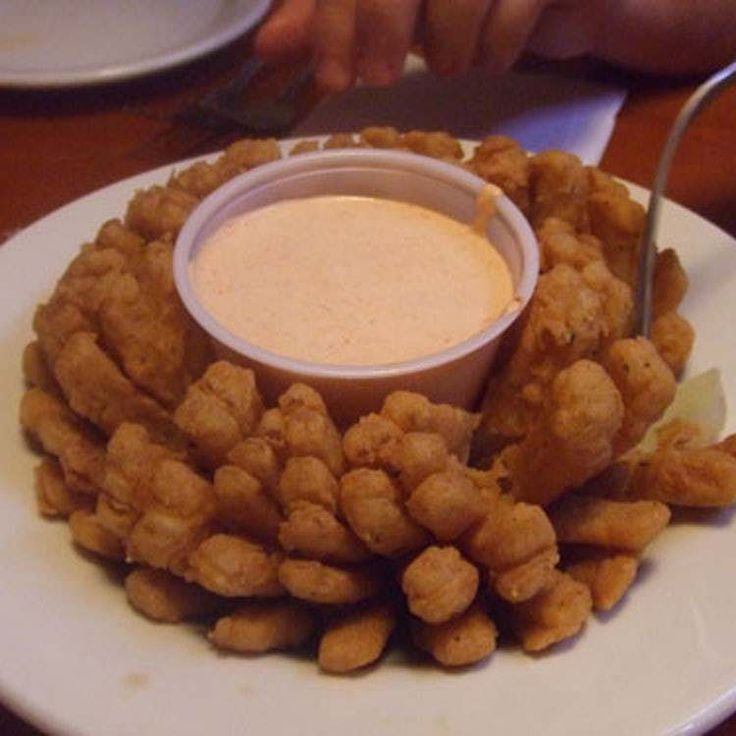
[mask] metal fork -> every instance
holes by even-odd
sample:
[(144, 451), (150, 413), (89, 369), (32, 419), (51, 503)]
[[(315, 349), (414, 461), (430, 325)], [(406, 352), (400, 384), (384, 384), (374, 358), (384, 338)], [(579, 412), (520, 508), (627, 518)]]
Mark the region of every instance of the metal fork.
[(266, 68), (265, 64), (255, 57), (246, 61), (237, 77), (229, 84), (222, 88), (209, 93), (175, 116), (178, 122), (188, 123), (215, 130), (237, 130), (258, 135), (279, 135), (289, 131), (296, 121), (300, 95), (311, 79), (311, 70), (307, 67), (301, 68), (278, 95), (264, 99), (248, 100), (247, 91), (258, 75)]
[(736, 61), (713, 75), (700, 86), (687, 101), (678, 115), (666, 141), (655, 174), (648, 205), (645, 226), (639, 256), (639, 265), (637, 289), (635, 305), (635, 334), (649, 336), (652, 318), (652, 303), (653, 275), (656, 258), (656, 241), (660, 219), (661, 205), (674, 155), (684, 134), (691, 123), (709, 101), (736, 80)]

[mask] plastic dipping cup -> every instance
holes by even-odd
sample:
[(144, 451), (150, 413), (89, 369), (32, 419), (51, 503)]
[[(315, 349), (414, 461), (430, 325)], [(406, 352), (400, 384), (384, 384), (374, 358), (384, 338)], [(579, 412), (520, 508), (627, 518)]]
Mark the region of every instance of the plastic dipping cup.
[(485, 385), (502, 335), (517, 318), (533, 293), (538, 276), (539, 260), (538, 243), (527, 221), (515, 205), (504, 196), (497, 200), (497, 214), (489, 223), (487, 237), (504, 258), (512, 276), (518, 307), (469, 338), (437, 353), (401, 362), (371, 365), (339, 365), (315, 363), (279, 355), (240, 338), (216, 321), (200, 303), (190, 280), (189, 265), (209, 236), (231, 218), (282, 200), (323, 195), (352, 195), (389, 199), (426, 207), (468, 224), (474, 221), (476, 197), (486, 182), (458, 166), (411, 153), (373, 149), (346, 149), (303, 154), (260, 166), (229, 181), (202, 201), (192, 212), (178, 236), (174, 253), (174, 278), (180, 297), (191, 316), (213, 339), (221, 357), (255, 369), (259, 389), (270, 405), (292, 382), (306, 382), (321, 393), (335, 421), (343, 428), (370, 411), (378, 411), (386, 394), (399, 389), (421, 392), (434, 402), (449, 403), (468, 409), (475, 409)]

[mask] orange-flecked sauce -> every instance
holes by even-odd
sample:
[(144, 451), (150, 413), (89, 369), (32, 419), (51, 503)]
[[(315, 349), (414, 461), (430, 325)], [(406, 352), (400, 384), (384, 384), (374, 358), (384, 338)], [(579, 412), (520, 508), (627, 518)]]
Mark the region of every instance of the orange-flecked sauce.
[(258, 346), (281, 355), (316, 363), (346, 365), (374, 365), (404, 361), (442, 351), (482, 330), (508, 309), (514, 297), (512, 280), (506, 263), (485, 237), (464, 224), (421, 206), (368, 197), (328, 195), (279, 202), (229, 220), (203, 244), (190, 266), (194, 290), (205, 309), (230, 332)]

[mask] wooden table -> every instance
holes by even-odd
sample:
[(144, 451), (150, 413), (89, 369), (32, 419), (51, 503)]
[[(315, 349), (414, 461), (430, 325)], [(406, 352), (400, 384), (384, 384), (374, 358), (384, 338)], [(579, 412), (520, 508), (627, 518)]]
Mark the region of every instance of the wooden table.
[[(0, 241), (64, 204), (122, 178), (193, 155), (215, 151), (240, 136), (237, 132), (207, 134), (172, 124), (172, 113), (230, 77), (248, 51), (247, 38), (211, 57), (156, 77), (98, 88), (53, 92), (0, 91)], [(736, 236), (736, 88), (732, 88), (710, 106), (687, 135), (675, 161), (668, 195)], [(631, 88), (601, 165), (610, 172), (646, 187), (651, 183), (660, 149), (678, 110), (692, 91), (697, 80), (666, 82), (625, 77), (596, 67), (584, 73), (612, 77)], [(0, 706), (0, 735), (38, 736), (39, 732)], [(711, 736), (736, 736), (736, 716), (711, 732)], [(260, 91), (267, 92), (283, 82), (283, 75), (276, 73), (263, 81)], [(306, 110), (318, 97), (309, 91), (301, 102)]]

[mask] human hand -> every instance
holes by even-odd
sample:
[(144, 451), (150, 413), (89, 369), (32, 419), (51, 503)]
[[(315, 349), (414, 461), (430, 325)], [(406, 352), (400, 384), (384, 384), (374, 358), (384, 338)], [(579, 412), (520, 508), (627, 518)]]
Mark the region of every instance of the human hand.
[(460, 74), (476, 64), (496, 73), (507, 71), (527, 48), (547, 56), (562, 58), (587, 52), (598, 22), (601, 0), (436, 0), (284, 0), (261, 27), (256, 40), (257, 53), (270, 61), (313, 55), (317, 80), (328, 90), (343, 91), (359, 78), (369, 85), (389, 85), (399, 80), (405, 58), (413, 43), (420, 43), (431, 70), (443, 75)]

